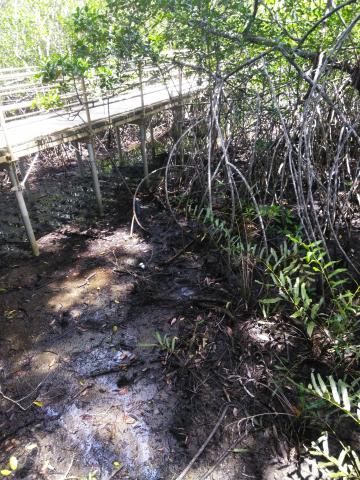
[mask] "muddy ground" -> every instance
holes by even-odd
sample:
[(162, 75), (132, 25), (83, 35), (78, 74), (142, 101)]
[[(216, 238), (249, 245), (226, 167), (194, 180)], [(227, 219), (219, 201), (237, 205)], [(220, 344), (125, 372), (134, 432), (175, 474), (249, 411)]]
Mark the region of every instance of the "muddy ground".
[[(182, 479), (317, 479), (316, 467), (309, 461), (297, 466), (298, 453), (294, 445), (294, 414), (265, 385), (263, 391), (258, 389), (271, 360), (271, 352), (289, 357), (297, 332), (288, 327), (271, 325), (249, 318), (239, 295), (223, 272), (220, 257), (185, 220), (179, 226), (152, 196), (142, 194), (140, 218), (148, 230), (136, 229), (130, 237), (132, 213), (130, 193), (116, 176), (102, 176), (101, 181), (105, 202), (105, 217), (96, 218), (90, 178), (79, 177), (74, 162), (39, 167), (30, 184), (31, 213), (41, 250), (40, 258), (31, 257), (18, 216), (12, 192), (2, 191), (0, 269), (1, 328), (0, 339), (0, 384), (3, 395), (0, 399), (0, 467), (5, 468), (9, 457), (14, 454), (20, 462), (13, 479), (107, 479), (175, 480), (203, 445), (205, 449)], [(122, 169), (132, 191), (142, 170)], [(280, 411), (284, 417), (283, 430), (274, 421)], [(214, 435), (206, 442), (217, 423)]]

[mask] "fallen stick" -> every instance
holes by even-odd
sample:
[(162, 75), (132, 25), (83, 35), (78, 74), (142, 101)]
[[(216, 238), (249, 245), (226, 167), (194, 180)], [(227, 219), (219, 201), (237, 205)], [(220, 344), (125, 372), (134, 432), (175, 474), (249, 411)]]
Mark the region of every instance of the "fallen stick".
[(195, 239), (193, 239), (189, 242), (173, 256), (166, 260), (160, 263), (161, 264), (163, 265), (167, 265), (174, 261), (177, 258), (188, 248), (194, 243)]
[(208, 444), (211, 440), (219, 428), (226, 414), (229, 407), (233, 406), (235, 405), (231, 403), (227, 403), (229, 404), (226, 404), (220, 417), (213, 429), (203, 444), (195, 455), (187, 466), (175, 480), (183, 480), (193, 465), (203, 452)]
[(96, 273), (93, 273), (87, 277), (83, 283), (77, 286), (77, 288), (80, 288), (88, 284), (89, 280), (95, 276), (96, 276)]
[(235, 317), (227, 308), (216, 305), (212, 305), (208, 303), (204, 302), (197, 302), (197, 305), (208, 309), (211, 310), (218, 311), (216, 312), (221, 313), (227, 316), (232, 320), (236, 319), (235, 318)]
[(236, 439), (236, 441), (227, 449), (222, 453), (211, 468), (211, 469), (206, 472), (200, 479), (201, 480), (205, 480), (209, 478), (209, 477), (216, 469), (222, 462), (232, 451), (237, 445), (240, 442), (247, 436), (247, 432)]

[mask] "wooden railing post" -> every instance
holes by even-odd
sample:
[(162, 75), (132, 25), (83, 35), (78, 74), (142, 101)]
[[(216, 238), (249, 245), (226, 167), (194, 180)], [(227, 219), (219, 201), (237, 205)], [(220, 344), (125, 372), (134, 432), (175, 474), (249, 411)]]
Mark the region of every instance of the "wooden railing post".
[(36, 240), (30, 219), (26, 204), (24, 200), (23, 194), (23, 190), (19, 183), (16, 172), (15, 166), (17, 159), (14, 154), (12, 147), (7, 134), (5, 118), (4, 113), (0, 107), (0, 124), (4, 134), (6, 144), (10, 154), (11, 161), (8, 166), (9, 176), (14, 190), (25, 229), (32, 248), (33, 253), (35, 256), (39, 256), (39, 247)]
[(82, 75), (81, 80), (81, 84), (83, 92), (84, 101), (87, 121), (89, 130), (90, 141), (87, 145), (92, 174), (95, 192), (99, 213), (101, 217), (103, 214), (103, 207), (102, 198), (98, 176), (98, 173), (96, 161), (96, 157), (94, 145), (94, 138), (91, 118), (86, 87), (84, 78)]
[(149, 128), (150, 128), (150, 138), (151, 144), (152, 160), (154, 161), (156, 156), (156, 152), (155, 139), (154, 130), (153, 117), (151, 117)]
[(143, 77), (142, 64), (143, 63), (139, 62), (139, 68), (138, 66), (139, 74), (140, 91), (141, 101), (141, 107), (142, 111), (140, 125), (140, 132), (141, 152), (143, 164), (144, 174), (145, 180), (145, 184), (148, 189), (149, 185), (149, 180), (148, 176), (149, 174), (147, 154), (146, 145), (146, 132), (145, 109), (144, 93), (143, 84)]
[(184, 165), (184, 151), (182, 138), (183, 130), (184, 111), (183, 98), (183, 68), (181, 65), (179, 68), (179, 117), (178, 121), (179, 123), (178, 127), (179, 137), (179, 148), (181, 165)]
[[(26, 169), (24, 164), (24, 160), (20, 159), (19, 159), (17, 163), (18, 163), (18, 167), (20, 172), (22, 182), (27, 179), (26, 178), (27, 174)], [(30, 205), (32, 205), (34, 201), (31, 193), (29, 188), (26, 188), (24, 183), (23, 188), (24, 186), (25, 197)]]

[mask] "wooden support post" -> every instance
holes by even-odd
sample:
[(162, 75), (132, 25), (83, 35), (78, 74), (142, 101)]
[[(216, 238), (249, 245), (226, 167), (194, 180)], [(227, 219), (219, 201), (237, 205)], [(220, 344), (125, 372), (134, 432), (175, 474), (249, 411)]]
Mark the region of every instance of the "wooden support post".
[(79, 172), (81, 177), (84, 177), (85, 172), (84, 171), (84, 167), (81, 153), (80, 144), (78, 141), (73, 141), (72, 144), (75, 150), (76, 160), (78, 166)]
[(184, 165), (184, 151), (182, 138), (183, 128), (184, 113), (183, 96), (183, 68), (181, 65), (179, 68), (179, 105), (178, 132), (180, 141), (179, 142), (179, 149), (181, 165)]
[(150, 121), (150, 132), (151, 146), (152, 156), (152, 160), (155, 161), (156, 153), (155, 141), (154, 132), (154, 128), (152, 118)]
[(39, 249), (34, 233), (25, 201), (24, 202), (23, 191), (18, 180), (15, 167), (16, 158), (12, 149), (7, 133), (5, 119), (3, 112), (0, 107), (0, 124), (4, 134), (6, 144), (10, 154), (11, 159), (11, 163), (9, 163), (8, 168), (10, 178), (16, 197), (21, 215), (24, 226), (34, 255), (39, 257)]
[(124, 162), (122, 145), (121, 141), (120, 130), (120, 129), (117, 125), (115, 128), (116, 143), (119, 157), (119, 161), (120, 165), (123, 165)]
[(98, 210), (101, 217), (103, 214), (103, 206), (101, 193), (99, 181), (95, 154), (93, 145), (90, 141), (87, 146), (89, 155), (90, 163), (92, 174), (94, 186), (95, 193), (98, 206)]
[(92, 127), (92, 124), (86, 88), (84, 77), (82, 75), (81, 79), (81, 83), (84, 97), (84, 101), (86, 113), (87, 120), (90, 136), (90, 140), (87, 146), (88, 150), (91, 168), (94, 185), (95, 194), (98, 206), (99, 215), (102, 216), (103, 214), (103, 206), (101, 193), (96, 162), (96, 158), (94, 146), (94, 139)]
[(33, 230), (29, 215), (23, 195), (23, 191), (19, 184), (14, 163), (10, 163), (8, 167), (9, 174), (10, 178), (16, 197), (21, 215), (24, 226), (30, 243), (32, 248), (33, 253), (35, 256), (39, 256), (39, 247), (36, 240)]
[(148, 189), (149, 185), (149, 180), (148, 176), (149, 174), (147, 154), (146, 145), (146, 131), (145, 108), (144, 95), (143, 86), (142, 64), (139, 62), (139, 72), (140, 92), (141, 98), (142, 118), (140, 122), (140, 131), (141, 153), (142, 157), (144, 174), (145, 181), (145, 185)]
[[(26, 169), (24, 164), (24, 160), (20, 159), (18, 161), (18, 165), (22, 181), (26, 178)], [(29, 189), (28, 190), (24, 184), (23, 189), (24, 189), (26, 198), (30, 205), (33, 203), (33, 198), (31, 193)]]

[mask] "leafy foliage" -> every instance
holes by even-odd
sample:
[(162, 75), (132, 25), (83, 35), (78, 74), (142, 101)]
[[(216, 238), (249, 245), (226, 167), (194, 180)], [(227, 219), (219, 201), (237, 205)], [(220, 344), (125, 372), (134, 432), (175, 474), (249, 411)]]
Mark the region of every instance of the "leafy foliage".
[[(358, 303), (359, 287), (354, 290), (345, 289), (345, 285), (351, 282), (345, 268), (336, 268), (337, 261), (326, 261), (326, 252), (320, 241), (307, 244), (297, 238), (289, 237), (294, 244), (291, 248), (286, 241), (281, 247), (279, 255), (273, 248), (265, 263), (267, 272), (272, 282), (267, 284), (268, 289), (277, 288), (277, 296), (261, 299), (262, 306), (288, 304), (291, 308), (290, 318), (299, 320), (305, 325), (307, 333), (311, 337), (316, 326), (322, 326), (326, 328), (328, 333), (338, 344), (338, 349), (344, 343), (341, 339), (346, 335), (345, 339), (349, 342), (349, 337), (358, 327), (358, 318), (360, 311), (360, 307)], [(320, 284), (321, 293), (317, 290)]]
[(82, 4), (84, 0), (64, 0), (60, 2), (56, 0), (2, 0), (1, 5), (0, 28), (1, 32), (0, 53), (0, 67), (12, 67), (38, 64), (42, 58), (66, 49), (67, 40), (66, 35), (65, 20), (73, 11), (76, 6)]
[[(341, 452), (337, 455), (332, 454), (329, 445), (329, 437), (328, 432), (324, 432), (311, 446), (310, 453), (318, 459), (317, 464), (320, 469), (327, 475), (327, 478), (338, 478), (355, 479), (360, 477), (360, 461), (356, 452), (348, 446), (345, 446), (340, 440)], [(326, 383), (318, 373), (316, 376), (312, 372), (309, 389), (320, 398), (328, 402), (335, 411), (340, 412), (355, 422), (358, 427), (360, 426), (360, 392), (350, 393), (350, 387), (342, 380), (336, 382), (332, 376), (329, 376)], [(355, 386), (351, 389), (354, 390)]]

